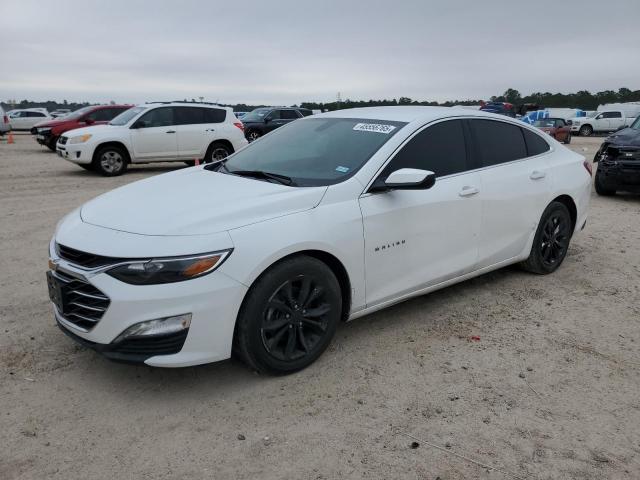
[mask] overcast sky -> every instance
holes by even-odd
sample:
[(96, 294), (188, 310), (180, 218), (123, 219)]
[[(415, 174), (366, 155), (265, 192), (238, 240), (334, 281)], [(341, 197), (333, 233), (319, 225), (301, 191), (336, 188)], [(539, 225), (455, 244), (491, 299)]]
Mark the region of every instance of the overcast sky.
[(305, 101), (334, 101), (339, 91), (343, 98), (357, 99), (410, 97), (421, 100), (485, 98), (514, 87), (524, 94), (536, 91), (569, 92), (585, 89), (593, 91), (623, 87), (640, 90), (640, 0), (482, 0), (241, 0), (210, 1), (58, 0), (48, 1), (0, 0), (0, 100), (12, 99), (135, 102), (202, 97), (223, 103), (293, 104)]

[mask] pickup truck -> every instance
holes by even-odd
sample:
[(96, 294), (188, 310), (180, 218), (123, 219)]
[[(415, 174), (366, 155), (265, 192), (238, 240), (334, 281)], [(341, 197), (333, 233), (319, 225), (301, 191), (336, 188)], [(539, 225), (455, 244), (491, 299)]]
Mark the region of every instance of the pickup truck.
[(572, 123), (571, 128), (572, 133), (582, 136), (589, 136), (594, 133), (612, 132), (630, 126), (635, 118), (627, 118), (623, 111), (615, 110), (610, 111), (605, 111), (595, 112), (593, 116), (585, 117), (576, 117), (571, 119)]

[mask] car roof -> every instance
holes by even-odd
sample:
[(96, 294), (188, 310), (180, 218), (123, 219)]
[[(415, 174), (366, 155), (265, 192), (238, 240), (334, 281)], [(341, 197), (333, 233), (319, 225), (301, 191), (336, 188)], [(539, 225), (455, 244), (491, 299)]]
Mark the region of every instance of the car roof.
[[(136, 107), (140, 107), (153, 108), (158, 107), (177, 106), (190, 107), (213, 108), (222, 109), (233, 113), (232, 107), (226, 107), (219, 105), (211, 103), (201, 102), (186, 102), (174, 101), (172, 102), (148, 102), (136, 105)], [(133, 105), (129, 106), (133, 108)]]
[(451, 107), (413, 106), (383, 106), (381, 107), (369, 107), (348, 109), (340, 110), (314, 115), (314, 118), (322, 117), (335, 118), (352, 118), (395, 121), (406, 122), (421, 121), (426, 122), (442, 118), (460, 116), (468, 117), (473, 116), (477, 117), (498, 119), (515, 123), (502, 115), (498, 115), (478, 110), (474, 110)]

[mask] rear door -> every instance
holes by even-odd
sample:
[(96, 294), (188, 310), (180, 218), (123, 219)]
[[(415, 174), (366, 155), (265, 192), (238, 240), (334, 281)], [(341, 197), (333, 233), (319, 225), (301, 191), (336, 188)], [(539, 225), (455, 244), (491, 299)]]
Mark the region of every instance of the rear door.
[(133, 124), (139, 128), (130, 128), (130, 136), (132, 147), (134, 152), (135, 160), (177, 160), (178, 154), (176, 127), (174, 123), (173, 107), (158, 107), (144, 114)]
[(200, 107), (182, 106), (174, 107), (174, 111), (177, 137), (178, 154), (180, 158), (192, 160), (201, 156), (205, 141), (205, 124), (204, 109)]
[(478, 268), (494, 265), (520, 255), (537, 226), (548, 199), (550, 188), (547, 176), (548, 169), (546, 152), (550, 150), (549, 144), (538, 134), (514, 124), (491, 119), (469, 119), (468, 123), (470, 127), (474, 144), (474, 153), (482, 167), (480, 171), (482, 194), (482, 218), (480, 235)]
[(433, 171), (438, 176), (434, 186), (426, 190), (396, 190), (363, 194), (359, 200), (363, 217), (365, 244), (366, 288), (367, 305), (372, 306), (464, 274), (472, 270), (477, 259), (481, 211), (479, 174), (471, 162), (465, 140), (465, 128), (462, 120), (447, 120), (428, 126), (414, 135), (395, 155), (378, 176), (381, 181), (400, 168), (415, 168)]

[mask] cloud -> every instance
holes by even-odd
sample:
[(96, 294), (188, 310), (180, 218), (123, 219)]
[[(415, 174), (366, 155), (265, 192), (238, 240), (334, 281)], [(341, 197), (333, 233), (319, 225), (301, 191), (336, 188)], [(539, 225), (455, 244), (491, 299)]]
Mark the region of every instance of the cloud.
[[(83, 2), (72, 0), (49, 2), (23, 0), (2, 6), (6, 25), (0, 29), (0, 98), (138, 102), (156, 100), (205, 97), (209, 101), (278, 104), (292, 104), (307, 100), (333, 101), (339, 91), (343, 98), (363, 99), (408, 97), (424, 100), (487, 98), (512, 86), (522, 92), (596, 90), (622, 87), (639, 89), (640, 63), (633, 61), (637, 55), (637, 20), (640, 16), (640, 3), (633, 0), (613, 0), (604, 5), (598, 0), (582, 0), (578, 9), (573, 2), (496, 0), (476, 1), (377, 0), (323, 1), (298, 0), (225, 2), (195, 1), (133, 1)], [(616, 22), (601, 22), (602, 16), (615, 13)]]

